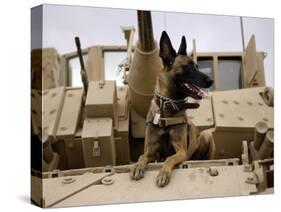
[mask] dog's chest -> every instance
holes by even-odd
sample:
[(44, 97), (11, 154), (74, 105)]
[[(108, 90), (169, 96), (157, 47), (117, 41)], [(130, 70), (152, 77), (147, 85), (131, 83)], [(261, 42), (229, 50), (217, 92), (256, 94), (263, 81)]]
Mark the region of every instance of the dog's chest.
[(168, 157), (174, 154), (175, 154), (175, 150), (173, 146), (170, 141), (169, 134), (169, 132), (167, 132), (161, 136), (160, 139), (160, 147), (158, 152), (159, 154), (159, 160), (162, 161), (163, 161)]

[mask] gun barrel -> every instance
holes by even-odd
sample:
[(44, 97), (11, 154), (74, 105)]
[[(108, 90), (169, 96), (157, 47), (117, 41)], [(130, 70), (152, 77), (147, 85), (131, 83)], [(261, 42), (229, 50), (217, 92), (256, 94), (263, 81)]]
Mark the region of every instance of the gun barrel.
[(81, 69), (81, 75), (83, 86), (84, 86), (85, 94), (87, 94), (88, 86), (88, 80), (86, 71), (84, 63), (83, 56), (81, 48), (81, 45), (79, 37), (75, 37), (75, 41), (77, 49), (77, 53), (79, 58)]
[(138, 27), (139, 37), (135, 47), (134, 55), (128, 76), (128, 83), (129, 87), (130, 99), (133, 108), (137, 114), (145, 118), (147, 114), (152, 97), (153, 98), (156, 79), (158, 74), (162, 68), (162, 63), (160, 58), (157, 44), (154, 39), (151, 15), (150, 11), (137, 11), (138, 21)]
[(151, 16), (151, 12), (149, 11), (143, 11), (139, 10), (137, 11), (138, 19), (138, 29), (139, 35), (140, 49), (143, 51), (148, 52), (153, 50), (155, 46), (154, 38), (153, 34), (153, 30)]
[(81, 45), (79, 37), (75, 37), (75, 41), (77, 49), (77, 51), (80, 63), (81, 69), (85, 70), (84, 62), (83, 57), (82, 51), (81, 49)]

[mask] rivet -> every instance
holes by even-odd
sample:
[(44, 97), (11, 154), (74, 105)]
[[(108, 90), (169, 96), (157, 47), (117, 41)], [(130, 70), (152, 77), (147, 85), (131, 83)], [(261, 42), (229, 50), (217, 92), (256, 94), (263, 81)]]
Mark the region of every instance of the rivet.
[(102, 179), (102, 183), (105, 185), (110, 185), (114, 183), (114, 180), (110, 177), (106, 177)]
[(212, 167), (210, 167), (208, 171), (209, 174), (214, 177), (214, 176), (218, 176), (218, 174), (219, 174), (217, 169)]
[(251, 106), (252, 104), (253, 106), (253, 103), (249, 101), (246, 103)]
[(64, 131), (68, 128), (64, 126), (62, 127), (60, 127), (61, 132), (62, 131)]
[(258, 101), (258, 105), (263, 106), (263, 103), (259, 102)]
[(239, 104), (239, 102), (235, 100), (232, 102), (237, 105)]
[(54, 93), (52, 93), (51, 97), (55, 97), (57, 95), (54, 91)]
[(263, 118), (264, 121), (268, 122), (269, 120), (267, 118)]
[(226, 100), (221, 101), (225, 104), (228, 104), (228, 101)]
[(212, 122), (212, 118), (207, 118), (208, 123), (209, 122)]
[(252, 181), (254, 180), (254, 177), (252, 176), (248, 177), (247, 176), (247, 180)]
[(67, 177), (63, 179), (62, 183), (64, 184), (68, 184), (72, 183), (76, 181), (74, 178), (70, 177)]
[(222, 119), (224, 116), (224, 114), (219, 114), (219, 115)]
[(66, 96), (69, 97), (75, 96), (71, 93), (70, 93)]
[(54, 109), (50, 111), (49, 114), (53, 114), (57, 111)]
[(238, 117), (238, 120), (243, 121), (245, 119), (242, 117)]

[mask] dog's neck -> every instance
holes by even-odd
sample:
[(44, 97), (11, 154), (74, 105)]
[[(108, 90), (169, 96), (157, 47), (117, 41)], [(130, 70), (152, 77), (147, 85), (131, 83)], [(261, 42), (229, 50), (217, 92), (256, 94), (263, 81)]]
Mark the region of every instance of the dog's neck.
[[(181, 95), (181, 93), (176, 87), (175, 83), (170, 81), (171, 77), (167, 76), (167, 73), (160, 73), (157, 78), (155, 90), (155, 94), (154, 101), (159, 108), (159, 112), (160, 112), (162, 117), (166, 117), (181, 116), (185, 114), (185, 110), (188, 109), (194, 109), (199, 107), (199, 103), (191, 103), (187, 102), (187, 100), (186, 96)], [(166, 102), (166, 109), (169, 108), (167, 109), (169, 110), (165, 110), (164, 102)]]
[(156, 86), (156, 91), (162, 96), (169, 98), (173, 100), (180, 100), (185, 98), (185, 96), (181, 95), (180, 92), (178, 92), (174, 82), (171, 81), (172, 78), (167, 76), (168, 73), (165, 73), (164, 69), (163, 72), (159, 73), (157, 77)]
[[(175, 91), (173, 89), (173, 83), (168, 81), (168, 79), (164, 77), (160, 74), (157, 79), (155, 93), (157, 99), (157, 96), (159, 101), (159, 95), (161, 99), (162, 98), (159, 102), (163, 100), (163, 102), (166, 101), (162, 99), (167, 99), (173, 101), (183, 100), (185, 98), (181, 98), (180, 100), (179, 96), (175, 95)], [(158, 104), (159, 109), (159, 113), (160, 111), (162, 117), (182, 116), (184, 115), (185, 111), (183, 110), (176, 110), (164, 111), (162, 107), (162, 105)]]

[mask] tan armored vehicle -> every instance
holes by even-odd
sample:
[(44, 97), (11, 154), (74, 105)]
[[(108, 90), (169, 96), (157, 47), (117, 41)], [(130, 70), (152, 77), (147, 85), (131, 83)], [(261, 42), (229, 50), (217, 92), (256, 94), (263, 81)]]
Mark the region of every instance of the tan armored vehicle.
[[(197, 52), (194, 41), (191, 55), (198, 64), (200, 71), (211, 77), (215, 81), (210, 90), (209, 97), (200, 101), (200, 108), (187, 111), (188, 118), (201, 130), (212, 128), (216, 147), (216, 160), (185, 161), (174, 169), (172, 182), (166, 188), (158, 188), (155, 184), (155, 177), (163, 161), (150, 162), (145, 178), (139, 181), (132, 181), (129, 176), (131, 166), (143, 151), (143, 147), (146, 115), (150, 102), (153, 97), (156, 77), (162, 65), (158, 52), (158, 41), (154, 41), (150, 12), (138, 11), (138, 25), (139, 41), (133, 45), (133, 37), (136, 30), (132, 27), (122, 27), (128, 46), (94, 46), (81, 49), (79, 39), (76, 37), (77, 52), (59, 56), (55, 49), (32, 49), (32, 88), (31, 92), (32, 114), (32, 192), (32, 202), (43, 207), (57, 207), (98, 204), (180, 199), (273, 193), (273, 131), (274, 127), (273, 116), (273, 89), (265, 86), (263, 61), (265, 56), (263, 52), (256, 52), (254, 35), (251, 39), (245, 51), (241, 52)], [(105, 80), (104, 55), (106, 51), (127, 51), (126, 59), (119, 65), (123, 78), (123, 85), (118, 87), (115, 80)], [(75, 87), (67, 86), (70, 81), (71, 61), (76, 58), (80, 59), (83, 87)]]

